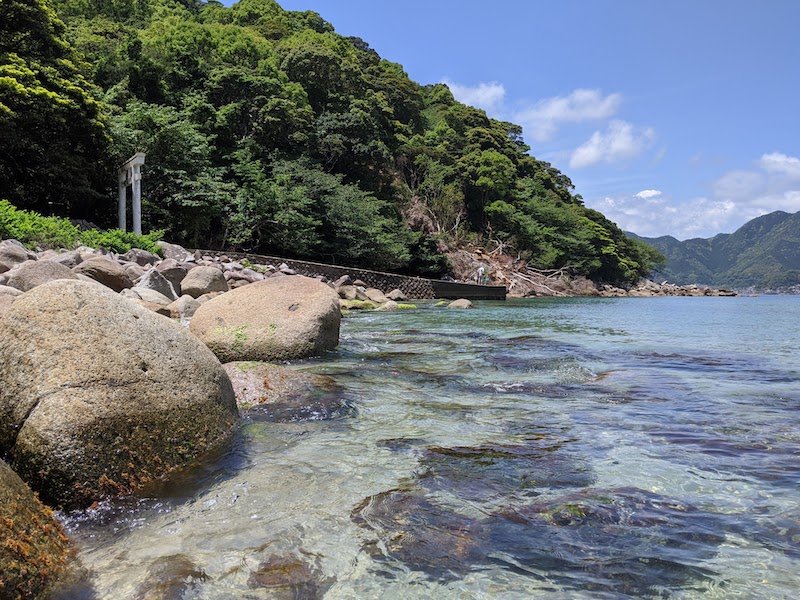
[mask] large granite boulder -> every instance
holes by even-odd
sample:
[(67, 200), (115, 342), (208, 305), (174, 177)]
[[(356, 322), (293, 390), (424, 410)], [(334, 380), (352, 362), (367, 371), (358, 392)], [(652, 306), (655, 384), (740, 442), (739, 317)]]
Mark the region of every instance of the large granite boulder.
[(25, 248), (23, 244), (15, 240), (5, 240), (0, 243), (0, 273), (8, 270), (28, 260), (36, 260), (36, 255)]
[(16, 299), (16, 297), (9, 294), (0, 294), (0, 318), (2, 318), (5, 313), (8, 309), (13, 304)]
[(124, 290), (119, 294), (123, 297), (134, 300), (142, 300), (149, 303), (163, 306), (167, 306), (174, 300), (155, 290), (147, 288), (132, 287)]
[(385, 296), (390, 300), (393, 300), (397, 302), (400, 302), (408, 300), (407, 296), (399, 289), (395, 289), (391, 291)]
[(161, 272), (154, 268), (151, 268), (141, 276), (140, 280), (135, 285), (133, 289), (137, 290), (146, 289), (155, 291), (168, 298), (170, 302), (179, 299), (174, 286)]
[(157, 255), (139, 248), (133, 248), (126, 253), (119, 256), (120, 258), (126, 261), (132, 262), (144, 267), (153, 265), (159, 262), (162, 259)]
[(337, 347), (341, 317), (337, 293), (320, 281), (302, 276), (284, 276), (250, 284), (221, 295), (205, 303), (196, 311), (189, 328), (224, 362), (243, 360), (269, 361), (295, 359), (318, 354)]
[(212, 353), (182, 326), (149, 311), (103, 287), (82, 281), (57, 281), (39, 286), (17, 299), (0, 321), (0, 454), (8, 456), (14, 469), (48, 503), (69, 508), (84, 507), (103, 497), (129, 494), (149, 481), (161, 477), (221, 443), (239, 417), (230, 380)]
[(376, 288), (368, 288), (364, 292), (368, 299), (373, 302), (377, 304), (383, 304), (389, 300), (382, 291)]
[(16, 288), (10, 286), (4, 285), (0, 285), (0, 296), (6, 295), (16, 297), (22, 295), (24, 292)]
[(48, 260), (59, 263), (71, 269), (78, 265), (83, 259), (80, 253), (74, 250), (65, 250), (47, 259)]
[(84, 275), (110, 288), (116, 292), (132, 287), (133, 283), (132, 279), (121, 265), (114, 260), (103, 256), (91, 256), (73, 268), (74, 273)]
[(200, 302), (188, 295), (184, 295), (179, 298), (167, 306), (168, 309), (172, 318), (189, 318), (193, 316), (200, 304)]
[(165, 259), (156, 265), (156, 269), (172, 284), (175, 291), (179, 296), (182, 295), (181, 283), (187, 274), (189, 270), (185, 264), (179, 262), (174, 259)]
[(220, 269), (210, 266), (198, 266), (191, 269), (181, 281), (181, 293), (197, 298), (207, 293), (225, 291), (229, 289), (223, 273)]
[(32, 289), (37, 286), (47, 282), (59, 279), (75, 279), (76, 277), (69, 268), (59, 263), (44, 260), (42, 261), (28, 261), (21, 264), (7, 273), (7, 285), (18, 289), (24, 292)]
[(158, 241), (157, 244), (162, 250), (165, 259), (174, 259), (178, 261), (184, 261), (188, 257), (192, 254), (186, 249), (179, 245), (170, 243), (163, 241)]
[(53, 516), (52, 511), (41, 503), (31, 490), (5, 462), (0, 459), (0, 598), (47, 598), (56, 582), (65, 571), (69, 554), (69, 545), (60, 525)]

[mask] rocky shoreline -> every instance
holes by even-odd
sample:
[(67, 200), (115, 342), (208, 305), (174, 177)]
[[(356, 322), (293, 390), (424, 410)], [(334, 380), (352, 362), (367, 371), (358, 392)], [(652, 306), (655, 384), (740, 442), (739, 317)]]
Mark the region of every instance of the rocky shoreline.
[(705, 286), (695, 285), (676, 285), (666, 281), (659, 283), (645, 279), (640, 281), (634, 286), (624, 288), (607, 284), (597, 284), (585, 278), (562, 276), (556, 279), (542, 277), (534, 283), (530, 283), (530, 289), (523, 295), (516, 296), (525, 298), (542, 297), (661, 297), (669, 296), (676, 297), (734, 297), (739, 295), (736, 291), (724, 289), (717, 289)]
[[(120, 256), (84, 247), (75, 250), (31, 252), (14, 239), (0, 242), (0, 498), (0, 597), (43, 597), (77, 577), (81, 567), (70, 559), (74, 552), (50, 509), (75, 510), (135, 494), (227, 444), (243, 411), (260, 410), (260, 418), (277, 421), (331, 418), (347, 410), (331, 379), (311, 376), (269, 363), (321, 354), (338, 346), (341, 316), (351, 310), (398, 310), (414, 307), (400, 290), (380, 291), (344, 276), (335, 282), (298, 275), (286, 265), (254, 264), (190, 253), (177, 245), (162, 244), (164, 257), (136, 249)], [(452, 308), (472, 308), (469, 300), (446, 304)]]
[[(0, 494), (4, 500), (0, 520), (0, 589), (14, 597), (42, 597), (80, 570), (69, 558), (73, 551), (49, 507), (71, 511), (131, 495), (181, 469), (228, 442), (243, 410), (260, 410), (263, 417), (277, 421), (328, 418), (347, 411), (329, 378), (310, 376), (271, 363), (321, 354), (338, 346), (341, 317), (353, 310), (400, 310), (415, 307), (399, 289), (388, 291), (371, 288), (347, 275), (335, 281), (298, 275), (286, 265), (259, 264), (190, 252), (179, 246), (162, 243), (163, 257), (137, 249), (119, 256), (84, 247), (76, 250), (31, 252), (15, 240), (0, 241)], [(735, 296), (735, 292), (644, 281), (628, 290), (561, 275), (528, 277), (524, 297), (551, 296), (649, 297), (654, 296)], [(472, 303), (465, 299), (440, 303), (450, 308), (472, 308)]]
[(738, 296), (737, 292), (724, 289), (717, 289), (699, 285), (678, 285), (665, 281), (659, 283), (645, 278), (633, 285), (624, 287), (601, 283), (597, 283), (582, 276), (573, 274), (567, 269), (542, 270), (534, 269), (525, 261), (506, 254), (485, 251), (481, 248), (471, 246), (448, 254), (457, 280), (465, 282), (474, 281), (480, 268), (492, 283), (506, 286), (510, 298), (559, 297), (646, 297), (669, 296)]

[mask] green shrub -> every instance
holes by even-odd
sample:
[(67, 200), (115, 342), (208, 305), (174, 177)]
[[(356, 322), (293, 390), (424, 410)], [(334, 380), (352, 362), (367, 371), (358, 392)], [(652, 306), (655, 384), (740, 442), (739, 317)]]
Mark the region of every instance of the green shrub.
[(79, 228), (66, 219), (54, 217), (44, 217), (35, 212), (19, 209), (10, 204), (7, 200), (0, 200), (0, 239), (16, 239), (32, 250), (37, 247), (46, 248), (73, 248), (79, 245), (80, 233)]
[(141, 235), (117, 229), (102, 231), (92, 229), (80, 233), (80, 243), (94, 248), (102, 248), (114, 253), (124, 253), (133, 248), (139, 248), (163, 257), (163, 251), (156, 243), (164, 234), (163, 229)]
[(82, 245), (97, 248), (102, 248), (112, 252), (124, 253), (133, 248), (139, 248), (163, 256), (163, 251), (156, 243), (163, 235), (163, 229), (142, 235), (115, 229), (106, 231), (92, 230), (82, 231), (67, 219), (56, 217), (45, 217), (35, 212), (16, 208), (6, 200), (0, 200), (0, 239), (16, 239), (29, 248), (55, 249), (62, 248), (72, 249)]

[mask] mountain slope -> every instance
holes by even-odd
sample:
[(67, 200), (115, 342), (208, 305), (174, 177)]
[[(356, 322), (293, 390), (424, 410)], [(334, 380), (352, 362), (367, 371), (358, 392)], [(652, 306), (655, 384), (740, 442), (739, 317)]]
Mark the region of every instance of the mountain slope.
[[(599, 212), (586, 208), (568, 176), (530, 154), (519, 125), (489, 118), (484, 111), (458, 102), (444, 84), (424, 85), (411, 80), (401, 65), (385, 60), (361, 38), (342, 36), (316, 12), (285, 11), (275, 0), (241, 0), (228, 8), (216, 0), (0, 0), (0, 81), (6, 74), (9, 85), (0, 85), (0, 129), (24, 140), (30, 126), (60, 111), (61, 100), (49, 93), (30, 115), (22, 92), (14, 105), (7, 103), (8, 90), (25, 90), (20, 64), (36, 67), (42, 39), (77, 56), (75, 66), (97, 104), (99, 132), (108, 149), (83, 153), (105, 159), (82, 165), (95, 187), (55, 204), (48, 184), (40, 163), (27, 161), (22, 169), (13, 169), (17, 155), (0, 154), (0, 195), (19, 208), (86, 218), (104, 227), (116, 222), (117, 175), (114, 168), (136, 152), (144, 152), (142, 225), (147, 230), (163, 230), (169, 239), (189, 246), (250, 251), (439, 277), (454, 267), (445, 260), (448, 252), (473, 245), (495, 253), (506, 251), (527, 266), (542, 270), (562, 269), (603, 282), (635, 282), (661, 258), (651, 248), (629, 238)], [(29, 39), (33, 33), (25, 20), (12, 17), (21, 11), (37, 15), (52, 27), (39, 32), (37, 45), (9, 44), (3, 40)], [(94, 149), (69, 127), (57, 139), (70, 149)], [(53, 173), (71, 173), (63, 163), (77, 152), (59, 152), (44, 164)], [(15, 120), (3, 129), (3, 110), (16, 107)]]
[(660, 250), (667, 258), (666, 267), (658, 274), (676, 284), (688, 284), (693, 283), (742, 289), (749, 288), (760, 290), (785, 290), (800, 285), (800, 212), (792, 214), (781, 211), (776, 211), (751, 220), (732, 234), (721, 234), (709, 239), (698, 238), (680, 241), (670, 236), (655, 238), (646, 238), (630, 234), (634, 238), (650, 244)]

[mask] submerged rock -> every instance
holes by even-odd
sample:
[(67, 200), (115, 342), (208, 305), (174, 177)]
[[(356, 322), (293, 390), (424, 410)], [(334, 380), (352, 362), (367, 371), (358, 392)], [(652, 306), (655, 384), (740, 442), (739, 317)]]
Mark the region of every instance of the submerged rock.
[(451, 302), (447, 304), (447, 308), (454, 309), (471, 309), (475, 307), (470, 300), (461, 298), (463, 299), (458, 299)]
[(224, 362), (243, 360), (267, 361), (286, 360), (320, 354), (338, 346), (341, 316), (338, 296), (330, 287), (320, 281), (302, 276), (285, 276), (254, 283), (226, 293), (203, 304), (196, 312), (189, 328)]
[(240, 361), (223, 365), (232, 382), (239, 409), (254, 409), (261, 416), (275, 422), (305, 420), (316, 420), (333, 418), (349, 412), (349, 408), (342, 394), (342, 389), (329, 377), (299, 372), (267, 363)]
[(152, 313), (102, 287), (79, 281), (57, 281), (39, 286), (17, 299), (0, 322), (0, 452), (10, 457), (13, 467), (46, 502), (70, 508), (84, 507), (104, 497), (130, 493), (148, 481), (177, 469), (226, 438), (238, 417), (233, 391), (226, 373), (212, 353), (180, 325)]
[(487, 552), (481, 545), (486, 532), (480, 522), (437, 505), (428, 500), (420, 490), (404, 490), (394, 489), (369, 497), (353, 510), (352, 518), (355, 523), (373, 532), (377, 536), (366, 543), (365, 548), (376, 560), (397, 560), (412, 570), (424, 572), (433, 579), (454, 580), (464, 575)]
[(706, 512), (685, 503), (636, 488), (610, 489), (587, 489), (519, 507), (510, 508), (485, 522), (491, 533), (491, 543), (500, 556), (511, 556), (507, 567), (515, 570), (519, 567), (547, 572), (549, 578), (567, 588), (638, 597), (651, 597), (656, 589), (660, 590), (659, 597), (667, 597), (671, 590), (682, 590), (693, 582), (714, 579), (715, 572), (697, 565), (715, 556), (718, 546), (724, 543), (729, 517)]
[(443, 448), (431, 447), (422, 452), (421, 460), (420, 483), (431, 490), (448, 490), (474, 501), (486, 501), (513, 495), (534, 495), (540, 493), (542, 489), (558, 487), (581, 487), (591, 485), (595, 479), (594, 474), (574, 456), (565, 449), (566, 441), (557, 440), (539, 440), (528, 445), (512, 445), (488, 444), (480, 446)]
[(252, 571), (248, 579), (248, 586), (252, 589), (265, 589), (270, 591), (270, 597), (279, 600), (311, 600), (324, 597), (325, 593), (335, 582), (335, 577), (323, 577), (316, 565), (312, 565), (304, 558), (291, 554), (276, 554), (260, 564), (256, 570)]
[(137, 587), (134, 600), (180, 600), (184, 598), (197, 597), (198, 585), (209, 578), (188, 556), (181, 554), (160, 558), (152, 562), (148, 569), (145, 581)]

